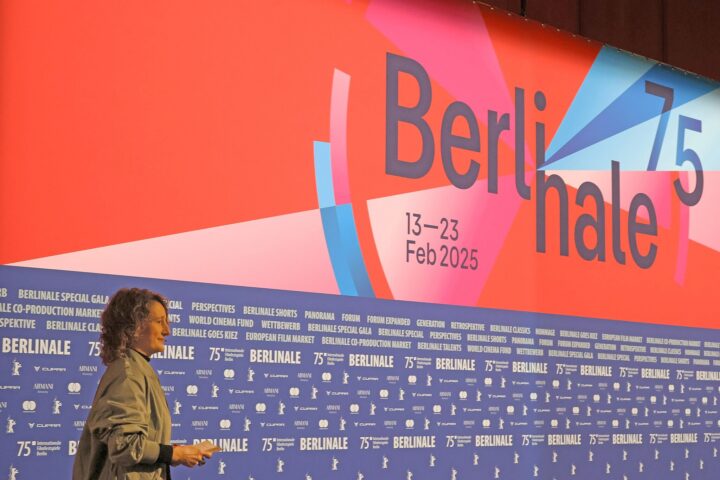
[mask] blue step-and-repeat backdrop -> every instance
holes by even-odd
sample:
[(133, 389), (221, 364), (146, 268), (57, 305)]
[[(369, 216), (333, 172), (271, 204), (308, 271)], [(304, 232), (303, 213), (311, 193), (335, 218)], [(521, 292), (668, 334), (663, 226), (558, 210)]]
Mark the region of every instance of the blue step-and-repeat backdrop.
[(634, 323), (461, 307), (35, 269), (3, 267), (0, 289), (2, 450), (1, 477), (16, 480), (35, 478), (39, 470), (68, 477), (79, 437), (103, 368), (98, 356), (98, 318), (109, 295), (122, 286), (141, 286), (159, 291), (169, 298), (172, 333), (164, 354), (151, 362), (159, 374), (172, 415), (174, 443), (195, 443), (208, 438), (224, 449), (200, 470), (174, 468), (174, 478), (235, 479), (427, 479), (678, 478), (712, 478), (720, 462), (719, 386), (720, 332), (667, 326), (648, 329)]

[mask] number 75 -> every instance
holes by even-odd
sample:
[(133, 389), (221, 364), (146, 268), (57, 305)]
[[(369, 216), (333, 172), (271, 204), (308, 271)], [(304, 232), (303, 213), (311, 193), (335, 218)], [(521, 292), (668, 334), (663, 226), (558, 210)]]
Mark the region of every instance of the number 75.
[[(674, 186), (676, 193), (683, 204), (690, 206), (696, 205), (700, 201), (704, 185), (704, 176), (701, 161), (698, 154), (693, 149), (685, 148), (685, 132), (689, 130), (700, 133), (702, 129), (702, 121), (695, 118), (679, 115), (677, 145), (675, 164), (680, 166), (689, 161), (696, 174), (695, 188), (689, 192), (684, 190), (679, 179), (674, 180)], [(648, 167), (648, 171), (656, 171), (662, 143), (667, 127), (669, 112), (672, 108), (674, 97), (674, 89), (648, 80), (644, 83), (646, 93), (664, 98), (662, 112), (650, 156)]]

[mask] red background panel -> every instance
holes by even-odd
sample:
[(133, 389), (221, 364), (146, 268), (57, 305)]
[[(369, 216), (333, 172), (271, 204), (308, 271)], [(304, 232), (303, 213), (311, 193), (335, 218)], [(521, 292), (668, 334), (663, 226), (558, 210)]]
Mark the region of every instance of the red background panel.
[[(205, 4), (190, 1), (165, 3), (129, 2), (48, 2), (40, 12), (33, 2), (3, 2), (0, 77), (0, 165), (3, 214), (0, 218), (0, 261), (4, 263), (315, 208), (312, 139), (327, 139), (331, 74), (323, 68), (341, 53), (342, 46), (325, 40), (339, 37), (332, 9), (316, 2), (258, 9), (245, 2), (224, 1)], [(272, 159), (292, 157), (292, 168), (280, 168)]]

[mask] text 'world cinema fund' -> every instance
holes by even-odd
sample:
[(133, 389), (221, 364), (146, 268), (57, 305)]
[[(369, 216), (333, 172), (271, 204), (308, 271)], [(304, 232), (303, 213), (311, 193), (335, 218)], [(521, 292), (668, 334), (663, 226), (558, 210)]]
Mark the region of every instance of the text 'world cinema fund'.
[[(436, 139), (425, 116), (432, 105), (432, 87), (428, 74), (421, 64), (410, 58), (388, 53), (386, 67), (386, 174), (419, 180), (429, 172), (434, 161)], [(483, 165), (473, 158), (464, 171), (459, 171), (453, 160), (453, 149), (485, 155), (487, 170), (487, 187), (489, 193), (498, 194), (498, 143), (501, 135), (510, 129), (511, 115), (487, 109), (487, 138), (483, 149), (475, 112), (464, 101), (454, 101), (448, 105), (442, 116), (439, 143), (440, 158), (445, 175), (454, 186), (461, 189), (470, 188), (475, 182)], [(576, 251), (585, 260), (606, 261), (605, 231), (606, 227), (604, 200), (600, 187), (587, 180), (578, 187), (575, 203), (582, 208), (590, 197), (595, 201), (595, 216), (588, 213), (580, 214), (575, 221), (574, 235)], [(569, 256), (569, 232), (568, 194), (566, 185), (560, 176), (536, 170), (536, 251), (544, 254), (546, 250), (546, 199), (549, 191), (554, 189), (559, 199), (559, 224), (560, 255)], [(643, 252), (638, 244), (639, 236), (657, 237), (657, 219), (654, 205), (649, 196), (639, 192), (631, 200), (625, 229), (632, 260), (640, 268), (651, 268), (657, 254), (657, 245), (650, 239), (648, 248)], [(700, 120), (680, 115), (677, 136), (676, 165), (690, 164), (695, 174), (695, 186), (688, 192), (677, 178), (673, 184), (675, 192), (681, 202), (688, 206), (696, 205), (701, 199), (704, 184), (701, 160), (694, 150), (683, 147), (686, 130), (702, 132), (702, 124)], [(525, 89), (516, 86), (514, 116), (515, 184), (517, 194), (526, 201), (532, 198), (531, 186), (525, 182)], [(620, 264), (626, 264), (626, 254), (621, 245), (620, 184), (620, 163), (611, 159), (611, 226), (613, 259)], [(418, 159), (399, 159), (399, 131), (401, 122), (417, 130), (421, 142), (421, 153)], [(415, 105), (400, 105), (400, 75), (408, 75), (417, 84), (419, 95)], [(661, 112), (670, 110), (674, 93), (673, 89), (650, 81), (645, 81), (645, 93), (665, 99)], [(545, 124), (537, 121), (534, 126), (536, 135), (535, 150), (536, 165), (541, 168), (545, 161)], [(533, 106), (538, 112), (545, 111), (548, 101), (543, 91), (534, 93)], [(465, 137), (452, 132), (456, 122), (465, 124), (469, 132)], [(587, 246), (583, 235), (590, 228), (596, 237), (595, 245)], [(640, 222), (637, 215), (642, 207), (647, 214), (647, 222)], [(657, 162), (651, 158), (648, 170), (653, 170)], [(658, 136), (665, 132), (659, 127)]]

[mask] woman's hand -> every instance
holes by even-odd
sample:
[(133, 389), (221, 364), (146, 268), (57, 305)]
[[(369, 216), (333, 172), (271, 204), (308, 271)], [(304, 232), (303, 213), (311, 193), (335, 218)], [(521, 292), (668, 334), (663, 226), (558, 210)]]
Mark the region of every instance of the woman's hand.
[(192, 468), (198, 465), (204, 465), (206, 458), (210, 458), (213, 452), (209, 451), (203, 451), (195, 445), (173, 445), (172, 466), (183, 465)]

